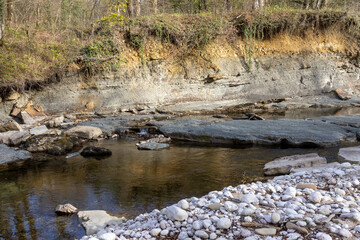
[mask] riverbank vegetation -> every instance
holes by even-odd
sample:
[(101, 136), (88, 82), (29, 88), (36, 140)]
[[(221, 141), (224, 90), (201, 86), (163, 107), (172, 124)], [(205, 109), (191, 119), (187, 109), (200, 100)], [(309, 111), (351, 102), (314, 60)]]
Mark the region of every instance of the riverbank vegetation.
[(359, 17), (360, 3), (356, 0), (339, 1), (335, 0), (289, 0), (285, 1), (269, 0), (254, 0), (250, 1), (234, 0), (217, 1), (213, 0), (157, 0), (135, 1), (75, 0), (59, 0), (55, 1), (39, 0), (26, 0), (22, 1), (0, 0), (0, 98), (14, 90), (21, 91), (41, 88), (45, 84), (60, 80), (63, 73), (74, 70), (81, 72), (85, 76), (90, 76), (100, 71), (115, 68), (124, 61), (122, 54), (125, 48), (134, 49), (141, 59), (142, 64), (146, 63), (147, 57), (145, 49), (148, 42), (154, 39), (175, 49), (174, 55), (182, 57), (196, 50), (200, 50), (217, 38), (222, 38), (228, 41), (241, 38), (247, 43), (245, 58), (252, 59), (255, 50), (254, 46), (263, 40), (268, 40), (281, 33), (303, 36), (311, 32), (317, 34), (329, 29), (341, 33), (349, 44), (348, 53), (356, 56), (359, 50), (360, 30)]

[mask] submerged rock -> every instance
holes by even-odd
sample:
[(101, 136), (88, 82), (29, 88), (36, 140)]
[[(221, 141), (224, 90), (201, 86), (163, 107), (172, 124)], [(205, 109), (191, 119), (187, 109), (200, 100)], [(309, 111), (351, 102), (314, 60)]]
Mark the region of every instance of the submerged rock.
[(82, 220), (83, 220), (82, 224), (86, 231), (86, 235), (91, 235), (96, 233), (103, 229), (107, 226), (113, 224), (120, 224), (127, 220), (123, 217), (119, 218), (114, 216), (112, 216), (105, 211), (101, 210), (93, 210), (91, 211), (79, 211), (78, 213), (78, 217)]
[(89, 147), (85, 147), (80, 154), (85, 157), (100, 156), (108, 156), (112, 155), (112, 154), (111, 150), (105, 148), (93, 146), (87, 146)]
[(359, 163), (360, 161), (360, 146), (355, 146), (357, 147), (340, 148), (339, 151), (338, 155), (341, 160), (346, 161), (357, 163)]
[(58, 215), (70, 215), (75, 213), (79, 210), (77, 208), (72, 205), (68, 203), (69, 204), (59, 205), (57, 206), (55, 212)]
[(163, 149), (170, 148), (170, 145), (165, 143), (148, 142), (144, 142), (146, 143), (137, 144), (137, 148), (140, 150), (159, 150)]
[(292, 169), (310, 167), (322, 164), (326, 164), (327, 160), (323, 157), (321, 157), (316, 153), (312, 153), (310, 154), (296, 155), (277, 158), (270, 162), (265, 164), (264, 171), (265, 169), (265, 175), (273, 175), (286, 174), (290, 173)]
[(19, 160), (23, 160), (30, 159), (31, 157), (31, 153), (27, 151), (23, 150), (17, 150), (17, 151), (3, 144), (0, 144), (0, 164), (2, 164), (14, 162)]

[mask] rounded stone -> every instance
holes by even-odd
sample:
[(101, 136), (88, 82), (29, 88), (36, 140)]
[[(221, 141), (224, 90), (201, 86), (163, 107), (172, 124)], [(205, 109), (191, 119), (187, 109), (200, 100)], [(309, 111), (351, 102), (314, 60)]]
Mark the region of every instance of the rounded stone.
[(187, 200), (183, 200), (179, 201), (177, 205), (179, 205), (177, 206), (185, 210), (189, 209), (189, 204)]
[(231, 223), (232, 224), (230, 219), (226, 218), (222, 218), (218, 220), (217, 223), (217, 228), (222, 229), (229, 229), (231, 227)]
[(314, 203), (320, 203), (323, 197), (321, 193), (317, 191), (313, 192), (312, 192), (309, 197), (309, 200)]
[(275, 212), (271, 214), (271, 222), (274, 224), (276, 224), (280, 222), (281, 217), (279, 213), (278, 213)]
[(224, 204), (225, 209), (230, 212), (232, 212), (238, 210), (238, 206), (234, 203), (230, 201), (226, 201)]
[(253, 194), (245, 194), (245, 195), (241, 197), (241, 201), (249, 204), (253, 204), (251, 203), (258, 204), (259, 202), (259, 201), (255, 195)]
[(205, 239), (209, 238), (209, 236), (205, 231), (201, 230), (197, 230), (195, 233), (195, 237), (196, 236), (200, 238)]
[(159, 228), (154, 228), (156, 229), (152, 229), (150, 235), (151, 233), (151, 236), (155, 237), (159, 235), (162, 230)]
[(167, 210), (167, 216), (170, 220), (177, 221), (183, 221), (187, 219), (188, 217), (188, 213), (184, 210), (178, 207), (174, 206), (169, 206)]

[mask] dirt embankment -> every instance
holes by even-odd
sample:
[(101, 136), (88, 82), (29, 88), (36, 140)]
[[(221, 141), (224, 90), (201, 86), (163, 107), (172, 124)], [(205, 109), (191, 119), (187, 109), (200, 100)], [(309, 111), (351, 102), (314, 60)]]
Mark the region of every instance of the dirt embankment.
[[(99, 34), (105, 34), (104, 42), (96, 42), (81, 50), (79, 56), (69, 65), (42, 84), (31, 85), (41, 91), (32, 91), (28, 88), (7, 87), (3, 84), (1, 110), (3, 116), (7, 115), (15, 103), (22, 106), (30, 100), (42, 106), (46, 112), (59, 112), (77, 110), (93, 111), (104, 110), (114, 110), (138, 105), (157, 106), (190, 102), (211, 104), (209, 107), (224, 106), (298, 96), (317, 95), (337, 89), (342, 89), (351, 95), (358, 95), (360, 88), (359, 50), (358, 24), (354, 19), (341, 13), (295, 13), (277, 17), (273, 14), (266, 17), (252, 16), (242, 14), (226, 19), (209, 16), (193, 16), (186, 18), (178, 16), (166, 16), (135, 20), (120, 27), (109, 36), (99, 30)], [(9, 101), (5, 101), (14, 89), (21, 93), (19, 98)]]

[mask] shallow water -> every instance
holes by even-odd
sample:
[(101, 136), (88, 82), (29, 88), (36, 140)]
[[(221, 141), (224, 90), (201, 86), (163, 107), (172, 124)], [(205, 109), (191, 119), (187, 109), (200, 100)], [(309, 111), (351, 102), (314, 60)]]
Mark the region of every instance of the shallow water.
[(265, 163), (276, 157), (301, 153), (318, 152), (333, 161), (338, 149), (296, 149), (262, 148), (257, 147), (242, 149), (172, 144), (171, 149), (159, 151), (138, 151), (135, 146), (135, 142), (130, 140), (100, 142), (95, 144), (111, 149), (114, 153), (111, 157), (103, 159), (85, 158), (81, 156), (75, 156), (67, 159), (63, 157), (57, 158), (52, 157), (41, 160), (34, 160), (8, 168), (0, 169), (0, 239), (72, 239), (83, 236), (85, 233), (75, 215), (71, 217), (56, 217), (54, 210), (57, 204), (70, 203), (82, 210), (89, 210), (100, 209), (109, 211), (115, 214), (131, 217), (157, 208), (159, 209), (177, 202), (183, 198), (194, 196), (201, 196), (213, 190), (220, 190), (224, 187), (230, 185), (236, 186), (241, 183), (256, 180), (263, 180), (263, 167)]

